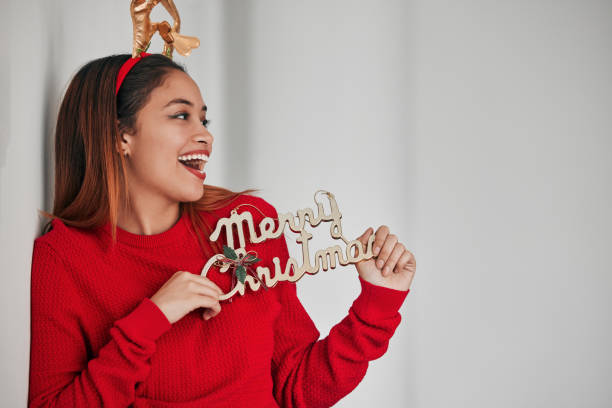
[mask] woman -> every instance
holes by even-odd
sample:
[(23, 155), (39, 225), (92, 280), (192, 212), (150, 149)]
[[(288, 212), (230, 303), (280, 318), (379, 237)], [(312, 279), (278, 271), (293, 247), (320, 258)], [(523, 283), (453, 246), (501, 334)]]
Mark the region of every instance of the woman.
[[(31, 345), (29, 406), (180, 407), (329, 407), (355, 388), (366, 373), (368, 362), (383, 355), (401, 318), (397, 312), (408, 292), (415, 270), (414, 258), (384, 225), (377, 230), (374, 251), (378, 257), (356, 265), (362, 290), (346, 317), (323, 339), (296, 296), (295, 284), (286, 281), (266, 290), (250, 291), (221, 304), (218, 296), (231, 290), (231, 274), (212, 271), (205, 277), (198, 275), (208, 258), (221, 252), (223, 241), (211, 243), (207, 238), (219, 218), (225, 217), (239, 204), (252, 204), (269, 217), (278, 217), (274, 207), (248, 190), (237, 193), (203, 184), (205, 161), (213, 157), (213, 137), (207, 129), (206, 107), (197, 86), (181, 67), (162, 55), (146, 55), (130, 62), (128, 54), (97, 59), (83, 66), (69, 84), (60, 109), (56, 130), (55, 202), (46, 233), (34, 241), (32, 269)], [(272, 258), (278, 256), (284, 266), (288, 257), (286, 241), (281, 237), (245, 247), (256, 252), (262, 265), (273, 269)], [(359, 239), (365, 244), (373, 231), (370, 227)], [(251, 211), (257, 225), (264, 216)]]

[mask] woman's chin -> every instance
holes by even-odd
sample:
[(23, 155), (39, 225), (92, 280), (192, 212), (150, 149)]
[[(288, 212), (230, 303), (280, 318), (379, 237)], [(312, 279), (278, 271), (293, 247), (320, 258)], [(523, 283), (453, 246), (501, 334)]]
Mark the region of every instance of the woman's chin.
[(190, 191), (184, 193), (182, 199), (179, 201), (184, 202), (192, 202), (197, 201), (203, 197), (204, 193), (204, 189), (203, 185), (199, 185), (198, 187), (193, 189)]

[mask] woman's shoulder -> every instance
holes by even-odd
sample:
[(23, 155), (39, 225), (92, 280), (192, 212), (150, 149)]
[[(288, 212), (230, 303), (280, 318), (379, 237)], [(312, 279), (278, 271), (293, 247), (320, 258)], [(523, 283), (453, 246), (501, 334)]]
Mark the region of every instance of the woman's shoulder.
[(240, 213), (247, 210), (253, 215), (254, 220), (258, 220), (266, 217), (277, 218), (277, 209), (268, 201), (262, 197), (249, 194), (240, 194), (230, 202), (219, 208), (210, 212), (201, 212), (217, 219), (230, 217), (233, 209)]
[(38, 247), (45, 247), (50, 249), (57, 253), (63, 252), (67, 249), (81, 248), (87, 245), (87, 242), (99, 241), (99, 232), (97, 228), (91, 229), (79, 228), (68, 225), (58, 218), (55, 218), (50, 221), (50, 227), (48, 231), (34, 239), (34, 250)]

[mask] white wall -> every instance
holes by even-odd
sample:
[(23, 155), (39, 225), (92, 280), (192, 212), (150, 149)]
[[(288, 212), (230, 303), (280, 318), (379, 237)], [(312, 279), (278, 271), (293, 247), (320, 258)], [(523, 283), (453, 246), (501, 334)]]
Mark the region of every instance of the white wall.
[[(333, 1), (211, 1), (177, 0), (184, 34), (199, 36), (203, 45), (186, 59), (177, 55), (199, 84), (210, 111), (216, 153), (209, 164), (208, 181), (235, 189), (255, 186), (282, 212), (312, 205), (312, 193), (321, 187), (336, 194), (347, 235), (357, 236), (368, 226), (387, 224), (416, 255), (418, 267), (413, 289), (401, 311), (403, 318), (386, 355), (372, 363), (363, 383), (336, 406), (436, 407), (605, 406), (612, 400), (611, 309), (612, 278), (604, 254), (611, 241), (612, 118), (612, 3), (591, 1)], [(131, 29), (127, 1), (2, 1), (9, 17), (2, 26), (5, 50), (0, 67), (2, 94), (0, 109), (0, 244), (4, 279), (0, 289), (2, 325), (0, 392), (4, 407), (26, 405), (29, 356), (29, 295), (31, 246), (38, 229), (37, 208), (50, 209), (52, 180), (51, 135), (60, 98), (69, 79), (84, 62), (107, 54), (131, 51)], [(299, 296), (324, 335), (343, 317), (359, 290), (355, 269), (345, 268), (305, 277), (298, 284)], [(314, 245), (326, 245), (327, 232), (320, 227)]]

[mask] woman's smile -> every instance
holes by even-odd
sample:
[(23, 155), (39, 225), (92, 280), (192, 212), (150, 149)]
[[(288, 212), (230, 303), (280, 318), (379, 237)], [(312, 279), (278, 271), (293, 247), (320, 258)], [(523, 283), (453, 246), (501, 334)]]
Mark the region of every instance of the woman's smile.
[(178, 160), (185, 169), (199, 178), (199, 179), (204, 180), (206, 176), (204, 169), (205, 165), (209, 159), (210, 152), (205, 150), (195, 150), (179, 156)]

